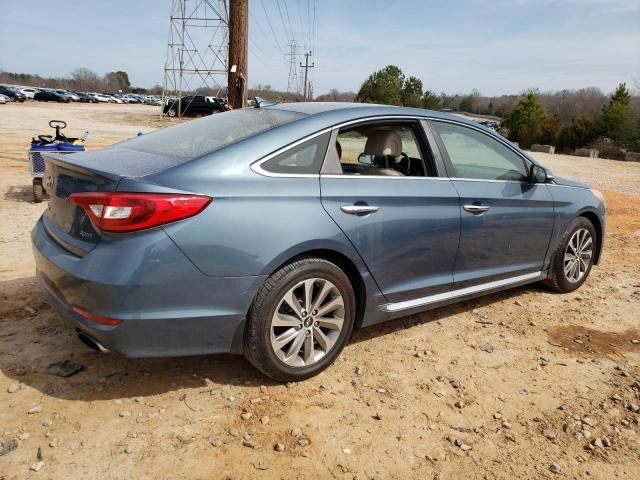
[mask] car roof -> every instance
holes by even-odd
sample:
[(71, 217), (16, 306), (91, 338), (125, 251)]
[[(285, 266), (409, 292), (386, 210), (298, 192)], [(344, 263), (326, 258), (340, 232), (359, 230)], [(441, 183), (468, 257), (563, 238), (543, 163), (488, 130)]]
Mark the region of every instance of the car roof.
[[(291, 143), (336, 126), (353, 121), (365, 121), (382, 117), (441, 119), (471, 126), (485, 131), (492, 136), (498, 136), (495, 131), (490, 130), (482, 125), (459, 116), (446, 113), (420, 109), (373, 104), (319, 102), (290, 103), (274, 104), (257, 108), (248, 108), (243, 110), (249, 111), (262, 109), (295, 112), (300, 115), (298, 119), (248, 137), (230, 145), (184, 163), (184, 169), (190, 163), (195, 166), (203, 162), (207, 162), (216, 157), (221, 158), (215, 168), (224, 168), (230, 157), (244, 159), (238, 162), (250, 162), (269, 154)], [(217, 115), (215, 120), (222, 120)]]
[(366, 117), (393, 116), (425, 117), (446, 119), (477, 126), (478, 124), (456, 115), (448, 113), (430, 110), (397, 106), (362, 103), (332, 102), (301, 102), (297, 103), (284, 103), (271, 105), (261, 108), (284, 110), (305, 114), (317, 120), (323, 119), (329, 125), (352, 120), (366, 119)]

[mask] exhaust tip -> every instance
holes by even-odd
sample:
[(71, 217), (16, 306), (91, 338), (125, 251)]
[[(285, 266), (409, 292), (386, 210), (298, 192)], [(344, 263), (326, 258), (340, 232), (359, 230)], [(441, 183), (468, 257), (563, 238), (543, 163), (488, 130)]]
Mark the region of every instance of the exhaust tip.
[(89, 347), (94, 350), (104, 353), (109, 353), (109, 350), (100, 343), (83, 332), (78, 330), (78, 336), (81, 341)]

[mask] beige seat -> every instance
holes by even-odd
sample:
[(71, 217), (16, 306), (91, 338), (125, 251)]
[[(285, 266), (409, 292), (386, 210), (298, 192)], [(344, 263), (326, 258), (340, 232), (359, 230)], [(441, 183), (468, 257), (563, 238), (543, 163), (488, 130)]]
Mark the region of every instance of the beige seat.
[(381, 129), (373, 130), (369, 135), (364, 150), (365, 154), (380, 158), (381, 157), (386, 158), (385, 166), (376, 166), (366, 167), (367, 171), (362, 173), (372, 175), (399, 176), (405, 176), (400, 172), (388, 167), (389, 161), (394, 162), (395, 158), (402, 155), (402, 141), (400, 135), (394, 130)]

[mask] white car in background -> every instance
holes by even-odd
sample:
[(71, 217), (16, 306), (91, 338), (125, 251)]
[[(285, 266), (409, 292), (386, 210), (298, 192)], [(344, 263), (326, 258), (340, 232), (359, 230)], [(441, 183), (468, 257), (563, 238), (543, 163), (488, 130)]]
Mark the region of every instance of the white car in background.
[(100, 102), (107, 103), (111, 101), (109, 96), (102, 94), (96, 93), (92, 93), (94, 94), (90, 94), (94, 97)]
[(11, 101), (9, 97), (3, 94), (0, 94), (0, 104), (5, 104)]
[(33, 99), (38, 90), (34, 88), (27, 87), (19, 90), (22, 93), (28, 98)]

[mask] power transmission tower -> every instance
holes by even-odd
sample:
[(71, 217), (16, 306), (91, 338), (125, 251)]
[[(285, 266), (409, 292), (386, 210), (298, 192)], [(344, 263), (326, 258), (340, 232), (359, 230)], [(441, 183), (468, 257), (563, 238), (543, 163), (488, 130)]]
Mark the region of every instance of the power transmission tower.
[(243, 108), (247, 102), (248, 52), (248, 0), (230, 0), (229, 23), (229, 57), (228, 90), (229, 102), (233, 108)]
[(312, 56), (312, 52), (307, 52), (304, 54), (305, 58), (305, 64), (300, 63), (300, 67), (304, 69), (304, 93), (303, 97), (306, 101), (307, 97), (309, 84), (308, 83), (308, 72), (310, 68), (314, 68), (315, 67), (315, 63), (314, 63), (310, 65), (309, 62), (309, 57)]
[(298, 64), (297, 45), (293, 39), (289, 45), (290, 51), (288, 55), (290, 58), (290, 65), (288, 82), (287, 89), (287, 93), (291, 95), (291, 94), (300, 95), (300, 88), (299, 81), (297, 73)]
[[(169, 97), (181, 98), (184, 94), (200, 92), (220, 96), (227, 82), (228, 60), (228, 23), (227, 0), (172, 0), (169, 34), (164, 72), (163, 105)], [(182, 106), (179, 100), (177, 114), (181, 114)]]

